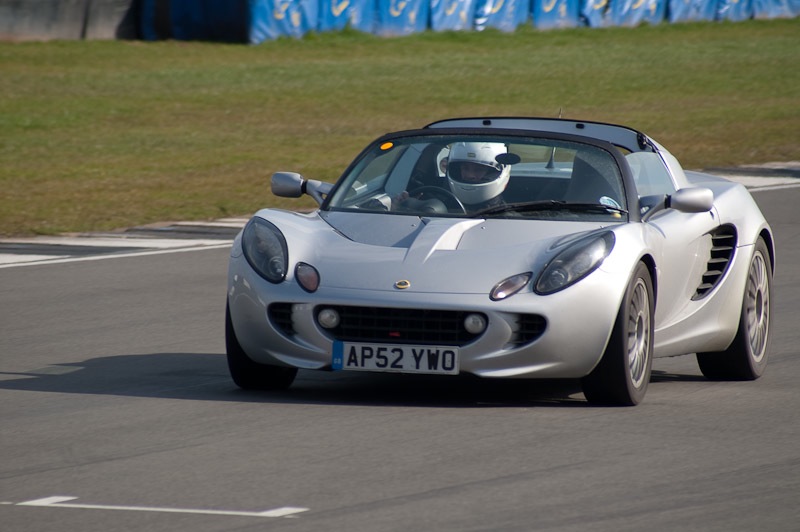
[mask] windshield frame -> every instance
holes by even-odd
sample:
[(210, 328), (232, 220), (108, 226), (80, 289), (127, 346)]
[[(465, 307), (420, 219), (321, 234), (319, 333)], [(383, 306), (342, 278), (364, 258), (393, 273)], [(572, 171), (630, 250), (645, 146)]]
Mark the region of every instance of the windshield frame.
[[(547, 131), (527, 131), (516, 129), (486, 128), (441, 128), (401, 131), (384, 135), (376, 139), (362, 150), (341, 175), (319, 208), (323, 211), (356, 212), (355, 209), (337, 207), (332, 205), (333, 199), (339, 197), (341, 187), (345, 186), (345, 182), (350, 175), (383, 145), (394, 142), (405, 143), (416, 138), (432, 143), (438, 138), (451, 141), (455, 137), (463, 137), (489, 140), (499, 138), (520, 139), (522, 145), (524, 139), (547, 141), (570, 144), (583, 145), (606, 152), (616, 167), (622, 188), (620, 192), (624, 203), (621, 207), (622, 212), (629, 211), (624, 217), (627, 221), (639, 221), (638, 208), (634, 208), (638, 203), (638, 197), (631, 170), (625, 158), (626, 148), (615, 146), (606, 141), (579, 135)], [(434, 216), (449, 217), (471, 217), (467, 214), (453, 213), (447, 214), (438, 213)], [(389, 214), (410, 215), (420, 215), (412, 212), (390, 211)], [(375, 212), (370, 209), (363, 212)]]

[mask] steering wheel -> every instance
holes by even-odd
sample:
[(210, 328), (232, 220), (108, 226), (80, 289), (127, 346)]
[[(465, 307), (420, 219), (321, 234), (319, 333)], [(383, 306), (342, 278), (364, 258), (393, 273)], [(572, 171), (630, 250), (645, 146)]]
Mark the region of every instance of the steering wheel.
[(427, 185), (420, 187), (408, 192), (410, 197), (416, 197), (417, 195), (427, 193), (431, 196), (442, 201), (448, 209), (448, 211), (457, 211), (466, 214), (467, 210), (459, 199), (449, 190), (440, 187)]

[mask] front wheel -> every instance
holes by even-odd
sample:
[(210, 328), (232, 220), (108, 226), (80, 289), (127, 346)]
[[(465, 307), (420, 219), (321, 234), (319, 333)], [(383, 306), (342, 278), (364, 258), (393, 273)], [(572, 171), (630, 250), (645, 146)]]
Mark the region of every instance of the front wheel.
[(234, 330), (229, 306), (226, 306), (226, 314), (225, 335), (227, 359), (229, 370), (234, 383), (240, 388), (250, 390), (280, 390), (287, 389), (295, 379), (298, 369), (294, 368), (276, 366), (257, 363), (248, 357), (239, 343)]
[(749, 268), (747, 281), (742, 302), (738, 331), (732, 343), (725, 351), (717, 352), (697, 353), (697, 361), (702, 373), (706, 378), (714, 380), (754, 380), (760, 377), (766, 368), (771, 337), (770, 328), (772, 282), (772, 269), (768, 249), (763, 239), (759, 239), (756, 244)]
[(592, 372), (581, 380), (582, 389), (589, 403), (613, 406), (634, 406), (644, 399), (651, 375), (653, 352), (654, 322), (654, 301), (651, 275), (646, 265), (639, 263), (626, 291), (608, 344), (600, 362)]

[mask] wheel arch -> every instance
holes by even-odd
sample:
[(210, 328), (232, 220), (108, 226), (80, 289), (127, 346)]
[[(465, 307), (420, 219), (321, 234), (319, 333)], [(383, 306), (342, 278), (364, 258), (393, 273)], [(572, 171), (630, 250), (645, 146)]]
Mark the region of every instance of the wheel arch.
[(653, 291), (654, 307), (657, 303), (658, 295), (658, 278), (656, 274), (657, 270), (655, 261), (651, 254), (645, 254), (640, 258), (639, 262), (644, 263), (648, 270), (651, 278), (652, 287)]
[(774, 276), (775, 268), (775, 253), (774, 240), (771, 231), (765, 227), (760, 231), (759, 236), (761, 238), (765, 241), (769, 255), (771, 272)]

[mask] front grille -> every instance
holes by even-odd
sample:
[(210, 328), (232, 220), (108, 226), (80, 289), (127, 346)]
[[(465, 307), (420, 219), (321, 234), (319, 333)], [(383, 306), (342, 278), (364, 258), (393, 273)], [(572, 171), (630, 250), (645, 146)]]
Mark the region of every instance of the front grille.
[(733, 257), (737, 242), (737, 234), (734, 226), (730, 225), (722, 225), (710, 233), (712, 240), (712, 247), (706, 271), (704, 272), (701, 283), (698, 287), (695, 294), (692, 298), (694, 300), (702, 299), (707, 294), (719, 283), (727, 270)]
[(477, 339), (481, 334), (472, 334), (465, 330), (463, 323), (466, 316), (473, 313), (464, 311), (448, 311), (424, 309), (408, 309), (343, 306), (318, 307), (317, 312), (323, 308), (332, 308), (340, 314), (340, 323), (336, 328), (327, 330), (337, 340), (355, 342), (376, 342), (409, 343), (425, 345), (463, 345)]
[[(445, 345), (462, 346), (478, 338), (482, 335), (469, 333), (464, 327), (464, 321), (467, 315), (475, 313), (467, 311), (448, 311), (424, 309), (407, 309), (343, 306), (325, 306), (315, 308), (315, 318), (324, 307), (334, 309), (340, 314), (340, 325), (333, 329), (324, 329), (337, 340), (355, 342), (371, 342), (428, 345)], [(514, 316), (512, 328), (513, 334), (509, 344), (520, 346), (535, 341), (545, 332), (546, 320), (541, 316), (533, 314), (521, 314)], [(292, 303), (271, 303), (268, 308), (270, 322), (286, 336), (291, 336), (296, 333), (292, 321)], [(484, 314), (477, 313), (487, 319)]]

